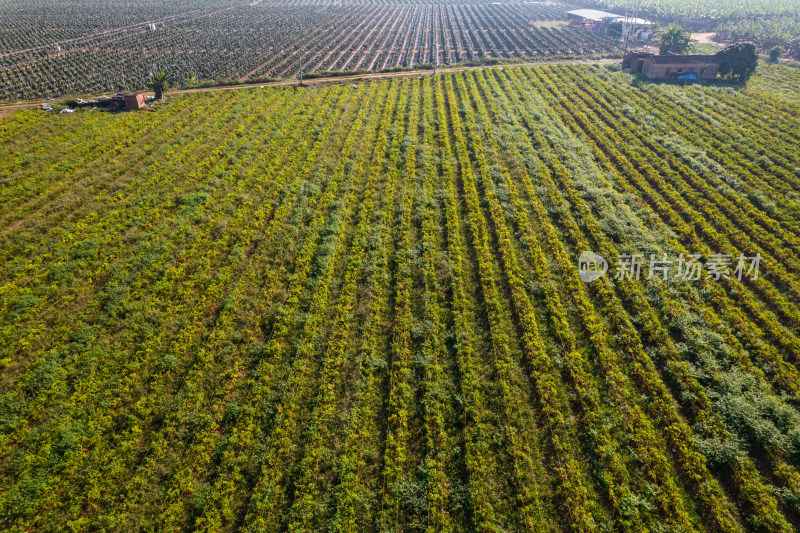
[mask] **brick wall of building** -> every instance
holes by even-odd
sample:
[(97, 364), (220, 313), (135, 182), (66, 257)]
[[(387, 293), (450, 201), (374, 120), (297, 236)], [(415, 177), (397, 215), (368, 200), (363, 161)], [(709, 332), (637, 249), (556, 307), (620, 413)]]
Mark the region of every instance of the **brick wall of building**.
[(719, 63), (680, 63), (656, 64), (651, 61), (645, 61), (643, 68), (643, 74), (649, 78), (654, 79), (674, 79), (683, 74), (689, 72), (693, 72), (702, 80), (712, 80), (716, 78), (718, 73), (719, 67)]

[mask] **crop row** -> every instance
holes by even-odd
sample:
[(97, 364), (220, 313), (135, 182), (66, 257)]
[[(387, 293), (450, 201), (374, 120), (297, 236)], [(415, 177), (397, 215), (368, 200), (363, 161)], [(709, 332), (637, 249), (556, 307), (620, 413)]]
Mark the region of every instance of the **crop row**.
[[(761, 516), (753, 519), (768, 524), (775, 530), (788, 529), (788, 524), (777, 509), (778, 505), (777, 501), (771, 500), (768, 495), (773, 491), (760, 476), (753, 463), (745, 457), (730, 458), (727, 466), (734, 471), (734, 477), (740, 485), (738, 489), (744, 502), (750, 501), (750, 511)], [(713, 420), (713, 407), (711, 401), (703, 397), (714, 398), (710, 392), (700, 393), (703, 388), (699, 383), (692, 384), (693, 378), (678, 366), (671, 366), (672, 379), (676, 379), (690, 390), (695, 390), (690, 394), (701, 404), (691, 408), (688, 412), (699, 419)], [(732, 305), (724, 303), (727, 297), (720, 291), (720, 287), (709, 284), (708, 290), (718, 293), (714, 301), (720, 304), (717, 310), (722, 318), (732, 320), (738, 330), (749, 327), (748, 319), (738, 314), (730, 316)], [(789, 483), (789, 491), (796, 482), (796, 475), (784, 469), (787, 458), (785, 447), (779, 444), (780, 436), (775, 441), (763, 443), (768, 449), (774, 446), (775, 471), (786, 474), (781, 483)], [(595, 128), (581, 118), (581, 113), (570, 104), (566, 104), (573, 116), (589, 134), (594, 142), (602, 138), (595, 132)], [(619, 167), (623, 173), (609, 165), (607, 168), (618, 176), (622, 185), (623, 175), (632, 176), (637, 172), (633, 167)], [(600, 161), (616, 161), (617, 165), (621, 165), (623, 160), (615, 155), (609, 144), (605, 146), (612, 158), (605, 158), (596, 152)], [(757, 303), (745, 303), (744, 307), (753, 309), (754, 319), (763, 320), (763, 311), (755, 311), (763, 308)], [(770, 335), (768, 330), (759, 331), (756, 321), (752, 328), (761, 339), (769, 341)], [(722, 439), (729, 439), (730, 429), (726, 429), (721, 421), (713, 422), (721, 429), (715, 430), (722, 432)], [(655, 338), (661, 346), (664, 346), (664, 333), (659, 333)], [(763, 394), (770, 396), (768, 385), (761, 389)], [(648, 198), (647, 188), (638, 193), (644, 198)], [(704, 431), (709, 432), (709, 422), (704, 422)], [(694, 247), (700, 245), (694, 239), (690, 245)], [(739, 362), (747, 369), (747, 360)], [(624, 146), (624, 143), (617, 142), (615, 146)], [(794, 389), (794, 384), (790, 381), (788, 386)], [(572, 92), (569, 99), (561, 102), (568, 102), (572, 99)], [(713, 314), (715, 310), (708, 310), (709, 315)], [(761, 374), (755, 369), (756, 378)], [(665, 302), (662, 296), (661, 305)], [(679, 231), (679, 235), (687, 235)], [(662, 209), (664, 204), (655, 211)], [(788, 375), (794, 374), (790, 370)], [(706, 320), (711, 321), (710, 316)]]
[[(684, 18), (689, 20), (730, 19), (742, 18), (747, 19), (754, 19), (782, 14), (796, 14), (798, 7), (796, 0), (753, 0), (746, 3), (731, 3), (724, 0), (646, 0), (639, 2), (632, 0), (622, 0), (618, 5), (624, 9), (631, 9), (636, 8), (650, 16), (675, 19)], [(608, 6), (598, 0), (585, 0), (584, 3), (602, 9)]]
[[(539, 20), (561, 20), (563, 11), (541, 4), (488, 4), (420, 5), (400, 3), (315, 7), (292, 3), (278, 6), (265, 3), (194, 10), (182, 16), (162, 19), (154, 32), (145, 24), (122, 27), (56, 44), (15, 49), (13, 42), (6, 54), (0, 54), (0, 98), (30, 98), (68, 94), (94, 94), (143, 88), (153, 67), (164, 69), (171, 85), (188, 86), (205, 81), (298, 76), (301, 56), (304, 72), (372, 70), (428, 64), (450, 64), (496, 58), (518, 58), (612, 52), (617, 49), (613, 40), (567, 26), (536, 25)], [(23, 18), (15, 30), (24, 34), (27, 23)]]
[[(791, 100), (768, 99), (759, 86), (777, 78), (790, 96), (798, 82), (783, 66), (761, 71), (744, 94), (717, 87), (634, 86), (628, 75), (600, 67), (564, 66), (486, 69), (349, 86), (233, 91), (181, 96), (144, 114), (78, 113), (54, 117), (25, 110), (0, 119), (0, 211), (3, 270), (0, 274), (0, 416), (0, 518), (13, 529), (312, 530), (549, 531), (791, 531), (800, 510), (798, 376), (798, 229), (795, 118)], [(760, 280), (579, 280), (575, 260), (586, 249), (613, 260), (620, 254), (760, 253), (764, 261)], [(771, 110), (761, 123), (748, 98)], [(396, 30), (425, 10), (417, 5)], [(684, 124), (687, 114), (705, 119)]]

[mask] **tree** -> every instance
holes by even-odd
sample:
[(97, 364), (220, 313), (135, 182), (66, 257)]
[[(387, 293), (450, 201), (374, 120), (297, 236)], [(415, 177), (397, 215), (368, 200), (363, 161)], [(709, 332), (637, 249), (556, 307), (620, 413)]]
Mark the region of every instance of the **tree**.
[(152, 88), (155, 94), (155, 98), (159, 100), (163, 99), (164, 93), (167, 90), (168, 86), (165, 74), (163, 70), (159, 70), (161, 71), (155, 72), (151, 75), (151, 79), (148, 84), (150, 88)]
[(777, 63), (779, 58), (784, 51), (783, 47), (778, 45), (769, 50), (769, 61), (772, 63)]
[(660, 45), (659, 53), (663, 55), (668, 53), (683, 54), (689, 51), (691, 44), (691, 32), (688, 31), (681, 28), (670, 26), (666, 32), (662, 35)]
[(720, 61), (720, 67), (719, 74), (734, 81), (746, 83), (755, 71), (758, 63), (758, 57), (755, 44), (742, 42), (730, 45), (723, 50), (717, 53), (716, 56)]

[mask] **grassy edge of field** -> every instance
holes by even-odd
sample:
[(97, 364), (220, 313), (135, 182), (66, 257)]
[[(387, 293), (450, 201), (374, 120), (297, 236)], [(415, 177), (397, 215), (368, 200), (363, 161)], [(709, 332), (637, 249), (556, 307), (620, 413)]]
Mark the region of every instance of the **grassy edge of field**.
[[(369, 72), (350, 75), (333, 75), (308, 78), (303, 81), (302, 87), (310, 87), (326, 85), (383, 80), (401, 77), (432, 76), (436, 72), (453, 72), (488, 68), (492, 69), (508, 67), (524, 67), (577, 64), (608, 64), (621, 60), (619, 54), (611, 54), (602, 57), (561, 59), (554, 59), (538, 61), (501, 61), (497, 63), (490, 63), (471, 65), (455, 65), (437, 68), (435, 72), (432, 68)], [(184, 88), (171, 90), (166, 93), (167, 97), (200, 92), (210, 92), (257, 88), (301, 86), (296, 78), (271, 81), (256, 81), (192, 88)], [(37, 108), (45, 99), (39, 98), (34, 100), (0, 101), (0, 117), (7, 115), (14, 109)], [(52, 105), (65, 105), (69, 101), (79, 97), (89, 99), (97, 96), (86, 94), (57, 97), (46, 102)], [(800, 68), (800, 61), (786, 60), (781, 59), (778, 64), (789, 67)], [(140, 93), (146, 96), (155, 95), (151, 90)], [(766, 63), (766, 57), (761, 57), (762, 62)]]
[[(496, 63), (489, 63), (470, 65), (451, 65), (437, 68), (435, 72), (432, 68), (368, 72), (351, 75), (335, 75), (307, 78), (303, 80), (302, 86), (306, 87), (382, 80), (401, 77), (431, 76), (435, 73), (464, 71), (476, 69), (551, 65), (562, 64), (604, 64), (621, 60), (620, 54), (611, 54), (602, 57), (558, 59), (535, 61), (500, 61)], [(194, 88), (185, 88), (170, 90), (165, 94), (166, 98), (190, 93), (223, 91), (243, 89), (295, 86), (300, 86), (298, 79), (292, 78), (273, 81), (252, 81)], [(15, 109), (35, 108), (45, 101), (44, 97), (31, 100), (0, 101), (0, 117)], [(98, 95), (83, 94), (62, 96), (46, 101), (51, 105), (64, 105), (69, 101), (78, 98), (91, 99)], [(148, 97), (154, 95), (153, 91), (144, 91), (140, 93)]]

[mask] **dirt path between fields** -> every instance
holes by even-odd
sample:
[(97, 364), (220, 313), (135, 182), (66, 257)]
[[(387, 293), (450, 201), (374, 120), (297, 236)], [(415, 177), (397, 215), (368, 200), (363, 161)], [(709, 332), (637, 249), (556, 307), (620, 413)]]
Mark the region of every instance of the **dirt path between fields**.
[[(412, 70), (384, 73), (379, 72), (348, 76), (336, 76), (303, 80), (303, 87), (313, 87), (334, 84), (343, 84), (382, 80), (396, 78), (409, 77), (430, 76), (434, 74), (433, 70)], [(607, 59), (591, 60), (578, 59), (574, 60), (563, 60), (517, 63), (494, 65), (446, 67), (437, 69), (437, 73), (444, 72), (455, 72), (479, 69), (493, 69), (509, 67), (509, 68), (525, 66), (529, 67), (553, 65), (578, 64), (604, 64), (621, 61), (617, 59)], [(199, 92), (212, 92), (245, 89), (290, 86), (297, 86), (299, 82), (295, 79), (288, 79), (274, 82), (258, 83), (245, 83), (233, 85), (192, 89), (184, 89), (166, 92), (166, 97)], [(43, 100), (38, 99), (34, 101), (19, 102), (11, 104), (0, 104), (0, 115), (13, 109), (32, 108), (38, 107)], [(65, 97), (46, 102), (52, 106), (75, 98), (71, 97)], [(152, 95), (152, 92), (143, 92), (144, 95)], [(88, 99), (93, 97), (83, 96)]]
[(693, 33), (691, 37), (693, 41), (694, 40), (701, 43), (712, 44), (718, 46), (722, 46), (721, 44), (714, 41), (713, 40), (715, 33)]

